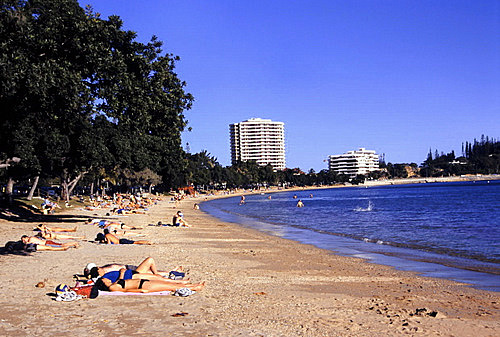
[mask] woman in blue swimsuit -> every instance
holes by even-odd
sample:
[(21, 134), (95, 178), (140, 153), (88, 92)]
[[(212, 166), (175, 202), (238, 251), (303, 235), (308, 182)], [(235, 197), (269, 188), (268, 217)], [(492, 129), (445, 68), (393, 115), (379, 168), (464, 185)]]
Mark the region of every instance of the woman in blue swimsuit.
[[(174, 280), (165, 279), (163, 280), (134, 279), (131, 271), (123, 268), (118, 272), (111, 272), (106, 274), (96, 281), (96, 285), (100, 290), (109, 291), (132, 292), (136, 292), (145, 293), (149, 292), (172, 291), (182, 288), (188, 288), (195, 291), (201, 290), (206, 286), (204, 282), (196, 284), (184, 283), (186, 282), (181, 283)], [(112, 275), (107, 275), (112, 273)]]

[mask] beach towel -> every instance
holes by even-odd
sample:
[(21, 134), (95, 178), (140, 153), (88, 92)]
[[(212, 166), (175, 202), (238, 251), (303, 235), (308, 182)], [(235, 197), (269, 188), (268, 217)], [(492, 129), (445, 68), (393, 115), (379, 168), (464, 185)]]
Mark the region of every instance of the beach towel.
[(107, 291), (103, 291), (99, 290), (99, 296), (110, 296), (137, 295), (157, 295), (155, 296), (162, 295), (170, 295), (173, 293), (169, 291), (154, 292), (144, 293), (127, 292), (123, 292), (113, 291), (115, 292)]
[(112, 292), (108, 291), (103, 291), (99, 290), (99, 296), (113, 296), (134, 295), (172, 295), (176, 296), (185, 297), (195, 294), (197, 292), (187, 288), (182, 288), (178, 289), (174, 292), (169, 291), (153, 292), (146, 293), (126, 292), (120, 292), (116, 291)]

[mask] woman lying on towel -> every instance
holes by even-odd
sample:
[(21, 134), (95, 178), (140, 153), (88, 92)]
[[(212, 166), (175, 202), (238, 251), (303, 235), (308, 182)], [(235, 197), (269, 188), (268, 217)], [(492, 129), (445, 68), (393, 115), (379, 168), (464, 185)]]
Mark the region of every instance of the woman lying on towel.
[(202, 290), (205, 286), (205, 282), (197, 284), (182, 283), (172, 280), (159, 280), (137, 279), (126, 279), (126, 270), (124, 268), (120, 270), (118, 278), (115, 280), (111, 280), (103, 276), (96, 281), (96, 286), (101, 290), (108, 291), (131, 292), (147, 293), (150, 292), (173, 291), (182, 288), (187, 288), (196, 291)]
[[(121, 269), (126, 269), (124, 279), (137, 279), (160, 280), (164, 280), (169, 277), (170, 273), (174, 272), (174, 275), (185, 275), (177, 269), (169, 273), (165, 272), (160, 272), (157, 270), (153, 259), (149, 257), (138, 266), (134, 266), (114, 264), (107, 265), (102, 267), (98, 267), (92, 263), (88, 264), (84, 271), (84, 275), (91, 278), (96, 278), (101, 277), (106, 278), (114, 282), (118, 279)], [(176, 280), (177, 283), (189, 283), (189, 280)]]
[(147, 245), (151, 245), (153, 244), (149, 241), (145, 240), (138, 240), (136, 241), (123, 238), (121, 239), (110, 233), (109, 234), (109, 230), (105, 229), (104, 230), (104, 234), (100, 233), (98, 233), (96, 238), (95, 241), (97, 241), (101, 243), (112, 244), (134, 244)]
[[(148, 257), (137, 266), (133, 265), (115, 264), (109, 264), (99, 267), (94, 263), (88, 263), (84, 270), (84, 275), (88, 278), (93, 278), (104, 275), (109, 272), (115, 271), (119, 271), (123, 268), (131, 270), (140, 274), (146, 274), (150, 276), (153, 275), (162, 277), (169, 277), (170, 272), (165, 271), (161, 271), (157, 269), (155, 260), (151, 257)], [(171, 272), (183, 273), (183, 268), (180, 266), (176, 266)]]

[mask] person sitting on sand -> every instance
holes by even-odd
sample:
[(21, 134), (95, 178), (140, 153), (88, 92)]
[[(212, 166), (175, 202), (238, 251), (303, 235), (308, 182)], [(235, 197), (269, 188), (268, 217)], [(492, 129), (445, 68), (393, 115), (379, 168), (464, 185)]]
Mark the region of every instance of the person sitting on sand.
[(46, 198), (41, 205), (42, 210), (43, 210), (49, 214), (53, 214), (56, 208), (60, 208), (60, 206), (56, 203), (52, 202), (48, 199)]
[(166, 291), (174, 291), (181, 288), (188, 288), (194, 291), (198, 291), (203, 289), (205, 285), (204, 282), (197, 284), (181, 283), (177, 281), (164, 279), (165, 280), (155, 280), (126, 278), (127, 269), (123, 268), (117, 273), (119, 274), (116, 279), (110, 279), (104, 276), (98, 279), (95, 284), (101, 290), (108, 291), (131, 292), (137, 292), (142, 293)]
[(151, 245), (153, 244), (149, 241), (145, 240), (138, 240), (136, 241), (123, 238), (121, 239), (110, 233), (108, 229), (104, 229), (104, 234), (99, 232), (95, 240), (101, 243), (112, 244), (132, 244), (147, 245)]
[(39, 249), (40, 251), (39, 247), (43, 246), (54, 247), (65, 247), (69, 248), (72, 247), (76, 248), (80, 245), (78, 243), (73, 241), (74, 242), (61, 243), (50, 240), (48, 240), (34, 236), (30, 236), (24, 235), (21, 237), (21, 241), (25, 244), (29, 244), (30, 243), (38, 245), (38, 251)]
[(178, 227), (191, 227), (183, 217), (183, 213), (180, 211), (178, 211), (174, 216), (173, 218), (172, 225)]
[(73, 228), (54, 227), (49, 227), (43, 224), (39, 224), (32, 230), (47, 230), (53, 232), (76, 232), (78, 227), (76, 226)]
[[(123, 268), (136, 272), (141, 274), (158, 275), (162, 277), (168, 277), (170, 272), (162, 271), (157, 270), (156, 263), (152, 257), (148, 257), (137, 266), (133, 265), (115, 264), (109, 264), (99, 267), (95, 266), (97, 265), (93, 263), (88, 263), (84, 270), (84, 274), (88, 279), (91, 275), (91, 271), (95, 275), (93, 268), (97, 268), (98, 275), (103, 275), (106, 273), (113, 271), (118, 271)], [(182, 266), (177, 266), (171, 271), (178, 272), (183, 272)]]

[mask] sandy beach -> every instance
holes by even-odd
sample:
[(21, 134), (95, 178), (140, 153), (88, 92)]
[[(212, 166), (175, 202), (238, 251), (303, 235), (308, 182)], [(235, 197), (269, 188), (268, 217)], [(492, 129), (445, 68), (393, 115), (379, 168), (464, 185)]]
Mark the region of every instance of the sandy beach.
[[(146, 214), (118, 218), (128, 225), (145, 226), (141, 232), (155, 244), (151, 246), (127, 245), (100, 245), (92, 242), (99, 228), (84, 224), (86, 218), (103, 216), (108, 210), (88, 211), (73, 209), (57, 214), (57, 223), (48, 215), (46, 224), (67, 227), (79, 226), (76, 234), (87, 236), (79, 248), (61, 252), (36, 252), (29, 256), (1, 255), (0, 284), (0, 336), (32, 336), (36, 335), (59, 336), (74, 335), (115, 336), (141, 335), (156, 336), (484, 336), (500, 336), (500, 298), (499, 293), (477, 290), (449, 280), (421, 277), (412, 272), (397, 271), (390, 267), (371, 264), (359, 259), (338, 256), (329, 251), (271, 236), (233, 224), (222, 222), (194, 208), (192, 204), (202, 202), (203, 198), (183, 200), (178, 206), (168, 200), (163, 200)], [(193, 282), (207, 281), (205, 289), (189, 297), (159, 296), (103, 296), (71, 302), (57, 302), (49, 295), (59, 283), (74, 285), (73, 274), (80, 273), (88, 262), (137, 264), (148, 256), (154, 257), (160, 269), (166, 270), (182, 264)], [(18, 220), (0, 220), (0, 242), (19, 239), (23, 234), (31, 234), (36, 223)], [(176, 210), (182, 210), (191, 228), (147, 226), (159, 222), (169, 223)], [(34, 287), (40, 280), (47, 285), (43, 288)]]

